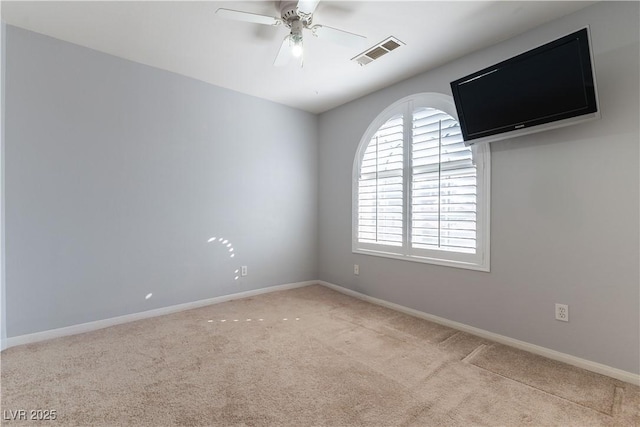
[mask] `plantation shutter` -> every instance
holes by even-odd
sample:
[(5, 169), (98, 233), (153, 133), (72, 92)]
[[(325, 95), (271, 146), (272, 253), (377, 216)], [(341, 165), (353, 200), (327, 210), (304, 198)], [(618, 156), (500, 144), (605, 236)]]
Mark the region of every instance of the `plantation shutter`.
[(412, 248), (421, 249), (442, 250), (476, 254), (476, 167), (473, 162), (471, 149), (464, 145), (458, 122), (446, 113), (432, 108), (421, 108), (414, 111), (411, 154), (412, 175), (411, 192), (411, 219), (410, 240)]
[(399, 114), (393, 117), (380, 127), (368, 144), (361, 163), (358, 184), (358, 241), (364, 243), (370, 243), (394, 246), (402, 246), (403, 240), (403, 115)]

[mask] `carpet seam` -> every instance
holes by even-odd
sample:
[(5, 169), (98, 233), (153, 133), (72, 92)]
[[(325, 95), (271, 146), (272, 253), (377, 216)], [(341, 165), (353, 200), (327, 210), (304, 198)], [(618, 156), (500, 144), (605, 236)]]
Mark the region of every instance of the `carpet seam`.
[[(344, 357), (356, 364), (367, 368), (386, 378), (400, 387), (408, 391), (413, 393), (413, 387), (408, 386), (399, 381), (395, 378), (389, 375), (385, 372), (381, 371), (374, 366), (372, 366), (358, 359), (353, 357), (344, 351), (337, 347), (329, 343), (322, 342), (322, 341), (314, 336), (308, 336), (308, 338), (328, 347), (332, 349), (336, 352), (342, 357)], [(414, 397), (413, 398), (419, 406), (425, 404), (421, 399)], [(434, 372), (438, 372), (443, 367), (439, 366)], [(431, 375), (424, 378), (428, 379)], [(442, 365), (448, 365), (446, 363)]]
[(602, 414), (611, 418), (615, 418), (613, 415), (599, 410), (585, 405), (571, 400), (555, 394), (548, 392), (537, 387), (531, 385), (506, 376), (493, 371), (483, 367), (476, 365), (472, 363), (468, 363), (468, 365), (482, 370), (498, 376), (505, 379), (522, 385), (529, 388), (536, 390), (545, 394), (565, 401), (579, 406), (592, 411)]
[(621, 411), (624, 398), (624, 388), (617, 386), (615, 386), (614, 391), (614, 396), (611, 408), (611, 412), (612, 416), (614, 416), (618, 415)]
[(477, 355), (485, 350), (488, 346), (485, 344), (480, 344), (480, 345), (468, 354), (463, 358), (462, 357), (461, 362), (469, 364), (471, 364), (471, 360), (473, 360)]
[(462, 331), (456, 331), (454, 334), (448, 337), (442, 341), (437, 344), (438, 346), (442, 346), (446, 345), (445, 343), (455, 337), (462, 334)]
[[(387, 328), (392, 330), (393, 332), (402, 336), (402, 337), (395, 338), (403, 342), (410, 343), (417, 347), (421, 346), (414, 341), (424, 341), (424, 339), (403, 331), (392, 326), (387, 326)], [(455, 332), (443, 340), (435, 342), (430, 342), (426, 341), (426, 344), (435, 348), (439, 348), (444, 342), (457, 335), (462, 333), (462, 331), (458, 331), (454, 329), (450, 328)], [(369, 330), (384, 334), (384, 335), (392, 337), (393, 336), (384, 332), (384, 330), (375, 329), (338, 316), (336, 316), (338, 319), (346, 321)], [(390, 321), (402, 316), (407, 315), (419, 320), (434, 323), (433, 322), (403, 313), (399, 313), (384, 320), (386, 321)], [(447, 352), (445, 350), (441, 350)]]
[[(386, 330), (380, 330), (337, 316), (333, 317), (356, 326), (387, 337), (407, 345), (409, 345), (419, 350), (426, 346), (447, 356), (447, 359), (454, 360), (459, 360), (451, 355), (450, 352), (445, 349), (440, 348), (442, 342), (432, 343), (403, 331), (390, 327)], [(387, 333), (388, 329), (392, 330), (394, 334)]]
[[(409, 386), (402, 383), (392, 376), (388, 375), (386, 372), (380, 370), (374, 366), (364, 362), (361, 360), (353, 357), (341, 349), (329, 343), (325, 343), (313, 336), (308, 337), (331, 348), (343, 356), (356, 363), (366, 367), (387, 378), (406, 390), (413, 392), (415, 391), (415, 387)], [(442, 365), (438, 366), (428, 375), (421, 380), (425, 381), (432, 377), (434, 374), (439, 372), (447, 366), (449, 366), (452, 360), (447, 360), (442, 363)], [(379, 331), (356, 324), (356, 326), (362, 327), (371, 331), (397, 340), (406, 344), (410, 344), (419, 350), (421, 347), (410, 342), (406, 342), (392, 336), (382, 333)], [(354, 324), (347, 320), (344, 321)]]

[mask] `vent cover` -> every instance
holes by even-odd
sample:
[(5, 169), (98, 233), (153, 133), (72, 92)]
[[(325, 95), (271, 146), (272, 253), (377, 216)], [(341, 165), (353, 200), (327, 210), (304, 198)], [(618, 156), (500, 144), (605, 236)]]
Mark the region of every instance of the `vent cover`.
[(352, 61), (356, 61), (361, 66), (368, 64), (395, 49), (405, 44), (401, 41), (393, 37), (388, 37), (388, 38), (370, 48), (353, 58), (352, 57)]

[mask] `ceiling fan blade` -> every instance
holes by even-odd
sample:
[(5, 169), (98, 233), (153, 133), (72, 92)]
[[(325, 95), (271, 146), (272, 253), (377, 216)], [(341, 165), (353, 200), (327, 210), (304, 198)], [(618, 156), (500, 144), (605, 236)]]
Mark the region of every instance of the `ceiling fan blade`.
[(290, 60), (292, 56), (290, 47), (289, 42), (289, 34), (284, 39), (279, 50), (274, 62), (273, 65), (278, 67), (285, 66)]
[(221, 8), (216, 11), (216, 15), (225, 18), (239, 21), (255, 23), (259, 24), (276, 26), (282, 23), (281, 19), (264, 15), (256, 14), (240, 11)]
[(311, 29), (314, 35), (318, 37), (347, 47), (356, 48), (364, 48), (367, 37), (356, 34), (330, 27), (321, 25), (314, 25)]
[(297, 8), (298, 12), (306, 15), (310, 15), (313, 14), (320, 0), (299, 0), (297, 6)]

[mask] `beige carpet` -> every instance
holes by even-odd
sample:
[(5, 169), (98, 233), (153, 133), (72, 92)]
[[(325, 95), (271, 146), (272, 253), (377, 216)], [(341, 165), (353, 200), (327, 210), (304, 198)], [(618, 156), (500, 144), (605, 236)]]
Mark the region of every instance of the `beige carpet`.
[(340, 426), (544, 426), (640, 426), (640, 392), (638, 387), (491, 342), (346, 296), (320, 286), (272, 293), (122, 325), (89, 333), (9, 349), (2, 353), (2, 413), (4, 419), (19, 410), (56, 410), (56, 421), (2, 421), (8, 425), (93, 425)]

